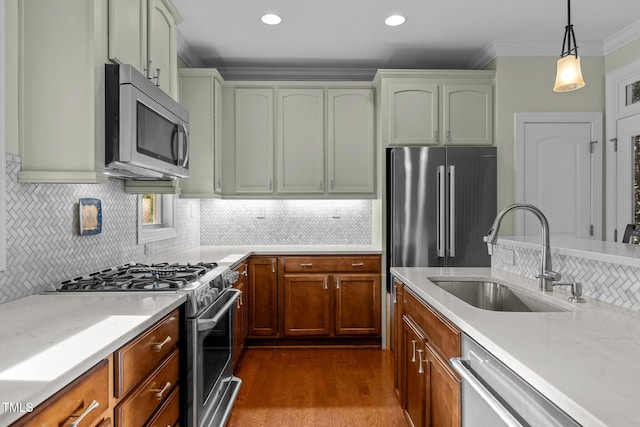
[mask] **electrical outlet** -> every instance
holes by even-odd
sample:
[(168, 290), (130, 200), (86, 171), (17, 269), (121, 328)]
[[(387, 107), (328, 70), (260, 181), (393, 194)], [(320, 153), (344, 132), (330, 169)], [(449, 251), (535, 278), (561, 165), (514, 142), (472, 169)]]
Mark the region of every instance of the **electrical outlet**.
[(332, 218), (337, 219), (341, 218), (341, 210), (338, 208), (334, 208), (332, 211)]
[(512, 266), (515, 265), (515, 257), (514, 250), (508, 249), (501, 249), (500, 252), (499, 257), (499, 261), (503, 264)]
[(258, 207), (260, 208), (256, 208), (255, 214), (256, 218), (260, 219), (264, 219), (266, 216), (265, 208), (263, 207)]

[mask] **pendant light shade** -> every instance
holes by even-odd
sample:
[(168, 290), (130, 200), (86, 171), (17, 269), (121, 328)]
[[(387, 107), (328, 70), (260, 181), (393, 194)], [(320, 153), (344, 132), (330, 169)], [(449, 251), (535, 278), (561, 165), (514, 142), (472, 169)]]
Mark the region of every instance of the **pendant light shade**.
[(564, 92), (576, 90), (586, 86), (581, 72), (580, 59), (578, 55), (578, 48), (576, 43), (575, 36), (571, 22), (570, 0), (568, 0), (568, 23), (565, 28), (565, 32), (561, 56), (557, 63), (557, 71), (555, 84), (553, 90), (556, 92)]

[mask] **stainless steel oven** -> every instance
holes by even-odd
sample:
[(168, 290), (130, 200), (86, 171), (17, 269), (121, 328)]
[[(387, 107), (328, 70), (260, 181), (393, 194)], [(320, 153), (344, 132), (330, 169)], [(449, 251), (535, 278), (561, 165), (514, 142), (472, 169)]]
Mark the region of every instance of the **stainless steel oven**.
[(232, 363), (235, 304), (241, 293), (238, 289), (227, 288), (203, 311), (196, 315), (187, 319), (187, 341), (188, 351), (187, 370), (189, 389), (187, 393), (187, 426), (200, 427), (214, 427), (223, 426), (227, 421), (242, 381), (233, 375), (233, 368)]

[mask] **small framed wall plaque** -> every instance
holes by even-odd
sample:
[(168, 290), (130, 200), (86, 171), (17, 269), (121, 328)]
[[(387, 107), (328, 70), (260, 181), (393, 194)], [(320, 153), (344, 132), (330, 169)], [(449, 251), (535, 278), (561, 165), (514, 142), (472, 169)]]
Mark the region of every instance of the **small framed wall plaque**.
[(80, 235), (93, 235), (101, 233), (102, 229), (102, 215), (101, 200), (92, 198), (84, 198), (79, 200), (79, 221)]

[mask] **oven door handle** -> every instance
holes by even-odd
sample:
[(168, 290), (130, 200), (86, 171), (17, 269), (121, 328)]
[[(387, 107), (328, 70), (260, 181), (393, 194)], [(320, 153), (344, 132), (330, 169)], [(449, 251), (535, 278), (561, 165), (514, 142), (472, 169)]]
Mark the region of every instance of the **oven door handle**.
[(481, 383), (467, 366), (462, 362), (467, 362), (460, 357), (450, 358), (449, 363), (462, 379), (468, 383), (499, 417), (504, 423), (510, 427), (523, 427), (523, 425), (512, 413), (509, 409), (505, 407), (495, 395)]
[(197, 328), (198, 332), (208, 330), (214, 328), (221, 318), (226, 315), (229, 310), (235, 303), (235, 302), (240, 296), (242, 292), (237, 289), (229, 289), (224, 293), (228, 292), (233, 294), (216, 315), (210, 319), (197, 319)]

